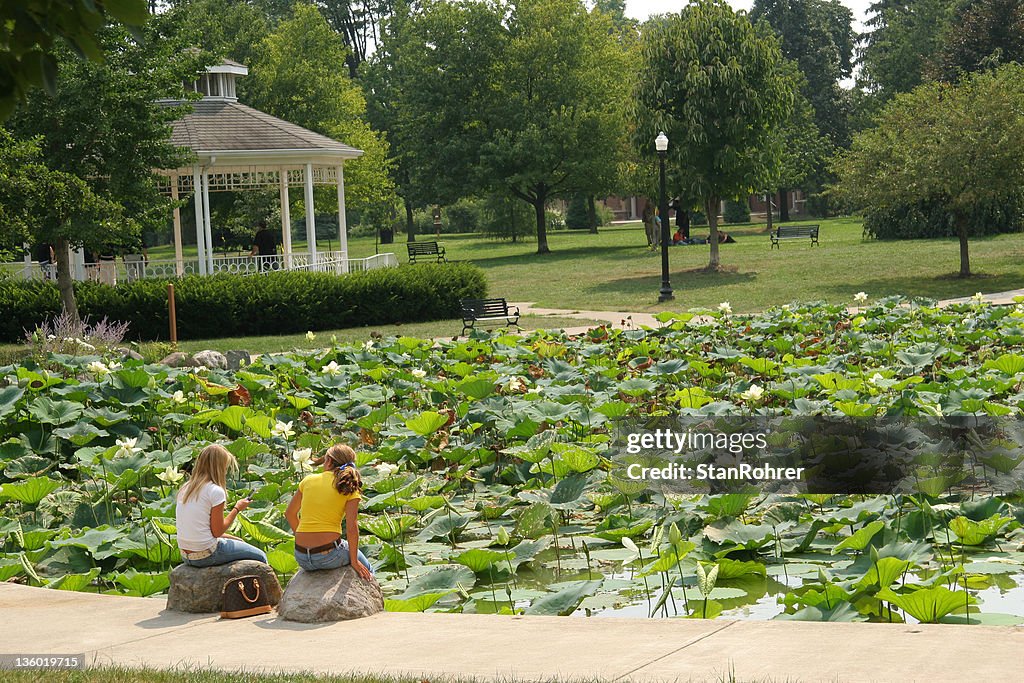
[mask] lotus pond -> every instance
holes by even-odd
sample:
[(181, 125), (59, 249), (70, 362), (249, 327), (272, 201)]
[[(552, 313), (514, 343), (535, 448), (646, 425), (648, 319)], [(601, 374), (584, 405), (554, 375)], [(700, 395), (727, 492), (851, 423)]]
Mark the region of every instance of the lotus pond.
[[(608, 455), (613, 427), (619, 420), (681, 415), (981, 415), (1016, 418), (1024, 406), (1024, 308), (972, 303), (940, 310), (929, 302), (892, 298), (851, 313), (838, 305), (793, 305), (742, 318), (722, 310), (660, 314), (661, 328), (623, 331), (598, 328), (578, 337), (543, 331), (523, 336), (484, 333), (461, 342), (388, 337), (357, 345), (270, 355), (234, 372), (175, 368), (90, 356), (51, 355), (44, 361), (0, 368), (0, 579), (55, 589), (147, 596), (166, 593), (169, 569), (177, 562), (173, 494), (202, 446), (221, 441), (240, 461), (228, 492), (256, 490), (253, 501), (232, 532), (264, 549), (283, 583), (297, 570), (283, 510), (315, 454), (339, 439), (357, 445), (365, 487), (360, 517), (361, 543), (376, 566), (389, 610), (483, 612), (601, 616), (900, 621), (1024, 624), (1024, 501), (1015, 485), (1001, 493), (964, 486), (882, 496), (752, 492), (721, 494), (663, 494), (620, 476)], [(1012, 439), (982, 464), (1013, 479), (1024, 452)], [(921, 454), (922, 477), (932, 476), (927, 455)]]

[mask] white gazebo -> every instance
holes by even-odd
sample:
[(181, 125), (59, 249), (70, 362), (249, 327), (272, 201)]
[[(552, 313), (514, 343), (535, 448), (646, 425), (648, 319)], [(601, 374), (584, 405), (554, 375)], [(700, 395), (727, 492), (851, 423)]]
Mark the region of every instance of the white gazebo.
[[(248, 73), (247, 66), (225, 59), (221, 64), (209, 68), (192, 86), (203, 98), (192, 103), (193, 111), (173, 123), (172, 143), (193, 151), (194, 163), (189, 167), (159, 171), (167, 180), (167, 191), (174, 199), (191, 194), (194, 202), (198, 258), (186, 260), (182, 254), (181, 221), (180, 210), (174, 210), (174, 235), (175, 255), (172, 274), (230, 272), (308, 269), (342, 272), (394, 264), (395, 258), (390, 254), (356, 261), (348, 258), (347, 229), (345, 207), (344, 162), (362, 155), (363, 151), (239, 103), (236, 96), (236, 79)], [(280, 193), (282, 256), (215, 257), (213, 253), (209, 197), (211, 192), (262, 188), (277, 187)], [(316, 184), (337, 186), (339, 250), (324, 252), (317, 251), (313, 189)], [(307, 243), (306, 253), (295, 253), (292, 249), (289, 188), (303, 186)], [(156, 262), (146, 263), (146, 271), (171, 270)]]
[[(73, 276), (77, 279), (95, 279), (114, 284), (117, 280), (150, 277), (178, 277), (188, 274), (204, 275), (222, 272), (259, 273), (276, 270), (314, 270), (340, 273), (399, 265), (393, 253), (380, 254), (364, 259), (349, 259), (345, 207), (344, 162), (361, 156), (363, 151), (237, 102), (235, 79), (249, 74), (247, 67), (229, 59), (209, 68), (189, 87), (203, 97), (191, 103), (193, 111), (174, 122), (171, 143), (193, 151), (192, 166), (155, 171), (164, 178), (163, 190), (175, 200), (192, 195), (194, 202), (197, 251), (196, 258), (184, 258), (182, 244), (182, 225), (180, 208), (173, 209), (174, 260), (146, 260), (141, 254), (125, 256), (124, 263), (86, 264), (80, 249), (71, 254)], [(281, 204), (281, 256), (215, 256), (213, 251), (209, 193), (277, 187)], [(338, 250), (317, 251), (313, 185), (336, 186), (338, 207)], [(303, 187), (307, 251), (296, 253), (292, 248), (289, 190), (293, 187)], [(25, 263), (14, 270), (24, 277), (55, 277), (53, 265), (37, 269), (26, 250)], [(166, 105), (178, 105), (180, 101), (165, 101)]]

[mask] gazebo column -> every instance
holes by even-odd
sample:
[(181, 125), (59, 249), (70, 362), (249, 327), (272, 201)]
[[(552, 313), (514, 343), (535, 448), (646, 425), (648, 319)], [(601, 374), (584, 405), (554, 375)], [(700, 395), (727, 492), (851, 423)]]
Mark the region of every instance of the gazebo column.
[(207, 274), (214, 274), (212, 231), (211, 224), (209, 198), (209, 169), (204, 167), (202, 177), (204, 224), (207, 265), (206, 268)]
[(198, 267), (200, 275), (206, 275), (206, 256), (204, 219), (205, 214), (203, 208), (202, 176), (198, 165), (193, 167), (193, 182), (197, 248)]
[(284, 270), (292, 270), (292, 251), (291, 230), (290, 203), (288, 177), (288, 170), (285, 168), (281, 168), (279, 174), (281, 213), (282, 245), (285, 266)]
[(70, 250), (70, 259), (72, 278), (79, 281), (85, 281), (87, 275), (85, 265), (85, 257), (83, 248), (79, 247)]
[(179, 176), (176, 174), (171, 176), (171, 196), (175, 204), (173, 211), (173, 232), (175, 252), (175, 269), (177, 277), (182, 277), (184, 272), (182, 241), (181, 228), (181, 215), (180, 208), (177, 204), (179, 197), (179, 193), (178, 186)]
[(305, 167), (304, 179), (306, 232), (307, 236), (308, 251), (310, 260), (309, 265), (310, 270), (316, 270), (317, 255), (315, 221), (315, 210), (313, 192), (313, 169), (311, 163), (307, 163)]
[(343, 274), (348, 272), (348, 254), (347, 231), (347, 225), (345, 203), (345, 193), (343, 173), (343, 164), (339, 164), (337, 168), (337, 183), (339, 247), (341, 254), (341, 266), (340, 270)]

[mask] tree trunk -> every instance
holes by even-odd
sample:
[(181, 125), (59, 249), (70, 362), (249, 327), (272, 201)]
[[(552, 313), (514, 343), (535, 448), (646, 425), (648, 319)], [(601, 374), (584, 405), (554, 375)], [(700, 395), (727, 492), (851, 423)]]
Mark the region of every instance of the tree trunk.
[(403, 201), (406, 215), (406, 220), (407, 242), (415, 242), (416, 232), (416, 227), (413, 213), (413, 209), (410, 200), (406, 199)]
[(956, 219), (958, 231), (960, 251), (960, 268), (959, 277), (971, 277), (968, 243), (967, 221), (965, 216), (958, 216)]
[(677, 210), (677, 225), (682, 231), (684, 239), (689, 240), (690, 238), (690, 211)]
[(779, 198), (779, 209), (780, 213), (779, 222), (785, 222), (790, 221), (788, 199), (788, 190), (785, 188), (779, 188), (778, 192)]
[(59, 236), (56, 241), (55, 248), (58, 287), (64, 309), (74, 321), (78, 321), (79, 317), (72, 279), (68, 239)]
[(720, 202), (719, 197), (709, 197), (706, 202), (706, 209), (709, 227), (710, 255), (708, 270), (715, 271), (719, 270), (720, 266), (719, 243), (718, 229), (717, 225), (718, 221), (718, 209)]
[(546, 187), (540, 184), (535, 190), (533, 204), (536, 216), (537, 240), (537, 254), (543, 254), (551, 253), (547, 243), (546, 220)]
[(595, 201), (594, 195), (587, 195), (587, 212), (589, 232), (593, 234), (598, 234), (598, 225)]

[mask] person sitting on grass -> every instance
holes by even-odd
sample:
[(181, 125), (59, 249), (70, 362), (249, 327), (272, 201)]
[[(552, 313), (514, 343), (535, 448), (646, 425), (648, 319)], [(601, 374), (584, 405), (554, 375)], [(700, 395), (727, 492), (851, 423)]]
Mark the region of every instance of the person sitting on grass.
[[(338, 568), (349, 565), (363, 578), (369, 580), (374, 572), (367, 558), (358, 548), (358, 508), (361, 497), (361, 478), (355, 463), (356, 455), (353, 449), (346, 445), (337, 444), (328, 449), (322, 459), (324, 471), (306, 476), (301, 482), (285, 513), (285, 517), (295, 534), (295, 558), (302, 569), (309, 571)], [(343, 519), (347, 532), (347, 540), (341, 538), (341, 527)]]
[(255, 560), (266, 563), (267, 557), (263, 551), (227, 533), (239, 512), (247, 508), (250, 502), (247, 498), (239, 499), (225, 517), (224, 510), (226, 499), (226, 478), (228, 470), (237, 470), (237, 462), (234, 456), (222, 446), (214, 444), (204, 448), (193, 466), (191, 476), (178, 492), (176, 498), (176, 520), (178, 545), (183, 561), (192, 567), (206, 567), (225, 564), (240, 560)]
[(683, 234), (682, 228), (678, 228), (674, 234), (672, 240), (673, 246), (682, 244), (685, 242), (685, 238)]

